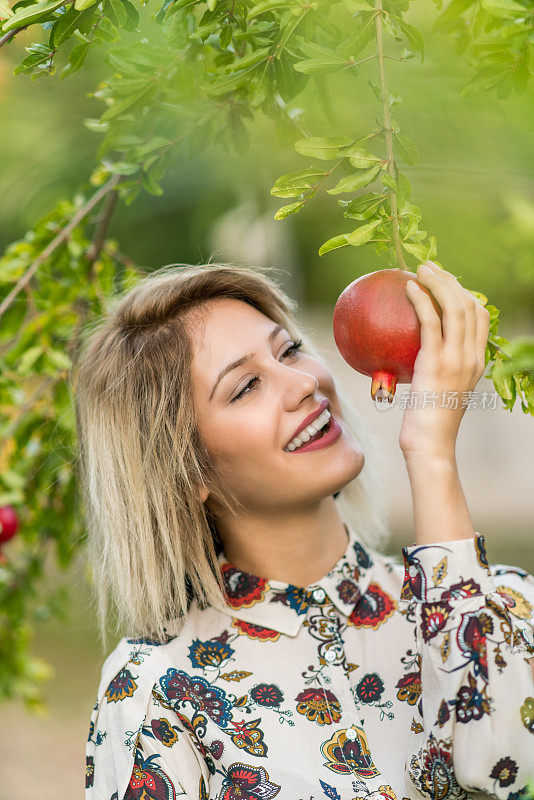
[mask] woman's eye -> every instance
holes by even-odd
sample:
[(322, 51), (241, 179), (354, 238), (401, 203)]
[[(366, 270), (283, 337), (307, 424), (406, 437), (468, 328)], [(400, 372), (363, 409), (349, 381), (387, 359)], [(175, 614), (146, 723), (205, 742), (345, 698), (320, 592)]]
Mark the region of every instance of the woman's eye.
[[(231, 403), (236, 401), (247, 393), (253, 392), (257, 385), (251, 386), (254, 381), (259, 380), (259, 376), (253, 376), (250, 380), (245, 386), (235, 397), (230, 400)], [(283, 357), (290, 355), (297, 351), (301, 348), (303, 344), (302, 340), (297, 340), (290, 345), (283, 354)], [(251, 387), (249, 392), (245, 391)]]

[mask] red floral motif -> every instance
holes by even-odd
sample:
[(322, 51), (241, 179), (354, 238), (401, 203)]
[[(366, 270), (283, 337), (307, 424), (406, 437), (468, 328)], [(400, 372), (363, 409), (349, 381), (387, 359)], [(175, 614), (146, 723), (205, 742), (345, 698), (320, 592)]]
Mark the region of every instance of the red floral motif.
[(487, 652), (485, 631), (486, 619), (487, 615), (480, 615), (479, 612), (468, 612), (462, 615), (462, 619), (457, 632), (457, 639), (458, 645), (462, 652), (468, 655), (470, 661), (474, 661), (474, 667), (475, 675), (481, 674), (486, 682), (488, 678)]
[(397, 682), (396, 686), (399, 690), (397, 694), (397, 698), (402, 701), (406, 701), (409, 705), (414, 705), (422, 694), (421, 675), (420, 671), (408, 673)]
[(176, 800), (176, 794), (175, 787), (165, 771), (155, 762), (162, 756), (154, 754), (145, 759), (141, 748), (136, 748), (135, 761), (127, 790), (124, 796), (124, 800)]
[(248, 638), (265, 641), (275, 641), (279, 639), (281, 635), (280, 632), (272, 629), (234, 618), (232, 623), (233, 627), (237, 628), (241, 633), (245, 634)]
[(311, 721), (315, 722), (319, 725), (331, 724), (340, 720), (341, 716), (341, 706), (336, 696), (330, 690), (324, 689), (307, 688), (296, 696), (298, 702), (297, 709), (298, 713), (304, 715)]
[(220, 567), (222, 577), (226, 592), (226, 599), (229, 605), (234, 608), (241, 608), (253, 606), (254, 604), (263, 600), (265, 593), (269, 588), (267, 580), (264, 578), (255, 576), (250, 573), (236, 569), (235, 567), (228, 563), (223, 563)]
[(358, 627), (368, 627), (375, 629), (392, 615), (397, 605), (394, 599), (383, 590), (378, 584), (370, 583), (365, 593), (355, 607), (348, 619), (348, 623)]
[(269, 781), (269, 775), (263, 767), (254, 767), (246, 765), (242, 763), (233, 763), (228, 769), (221, 795), (221, 800), (258, 800), (259, 797), (263, 800), (270, 800), (279, 793), (281, 786)]
[(451, 608), (446, 602), (437, 602), (435, 603), (424, 603), (422, 609), (422, 631), (424, 642), (428, 641), (444, 628), (447, 622)]

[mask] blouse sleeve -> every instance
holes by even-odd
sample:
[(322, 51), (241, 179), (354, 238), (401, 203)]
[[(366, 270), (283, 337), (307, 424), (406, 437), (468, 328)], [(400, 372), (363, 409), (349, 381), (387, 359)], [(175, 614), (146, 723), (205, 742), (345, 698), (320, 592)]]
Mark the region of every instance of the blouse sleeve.
[[(130, 661), (122, 665), (110, 681), (102, 681), (91, 717), (86, 752), (86, 781), (85, 800), (157, 800), (207, 800), (206, 764), (195, 747), (187, 730), (187, 720), (174, 711), (154, 681), (154, 671), (146, 664), (137, 666)], [(102, 673), (109, 672), (105, 663)]]
[(464, 797), (462, 790), (487, 793), (491, 797), (506, 799), (528, 796), (534, 781), (534, 679), (528, 659), (534, 657), (534, 577), (522, 569), (503, 565), (488, 565), (483, 535), (477, 532), (474, 538), (403, 547), (404, 577), (400, 601), (411, 604), (415, 622), (415, 638), (421, 673), (422, 699), (420, 722), (413, 720), (411, 741), (405, 766), (407, 787), (424, 797)]

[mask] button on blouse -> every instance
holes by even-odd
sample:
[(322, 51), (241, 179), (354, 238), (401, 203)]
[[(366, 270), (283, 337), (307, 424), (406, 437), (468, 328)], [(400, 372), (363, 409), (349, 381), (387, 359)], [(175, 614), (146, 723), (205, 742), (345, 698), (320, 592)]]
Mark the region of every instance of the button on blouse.
[(534, 655), (534, 577), (519, 567), (487, 563), (484, 537), (402, 547), (402, 562), (368, 548), (352, 526), (347, 524), (347, 550), (325, 577), (305, 588), (240, 571), (220, 553), (219, 564), (226, 591), (227, 612), (199, 608), (195, 600), (181, 630), (168, 621), (168, 640), (160, 645), (148, 639), (123, 637), (105, 661), (90, 722), (86, 753), (86, 800), (351, 800), (442, 800), (531, 799), (534, 779), (534, 683), (528, 659)]

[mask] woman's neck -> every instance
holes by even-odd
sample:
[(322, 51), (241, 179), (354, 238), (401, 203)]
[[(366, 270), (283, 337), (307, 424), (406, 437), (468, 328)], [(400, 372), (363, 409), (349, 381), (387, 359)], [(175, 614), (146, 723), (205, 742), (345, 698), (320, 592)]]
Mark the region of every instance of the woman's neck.
[(272, 515), (268, 518), (250, 515), (245, 518), (217, 521), (217, 530), (222, 541), (226, 558), (236, 568), (267, 579), (290, 583), (297, 586), (304, 587), (316, 582), (329, 572), (346, 550), (348, 542), (346, 528), (332, 497), (325, 499), (305, 512), (299, 511), (294, 514)]

